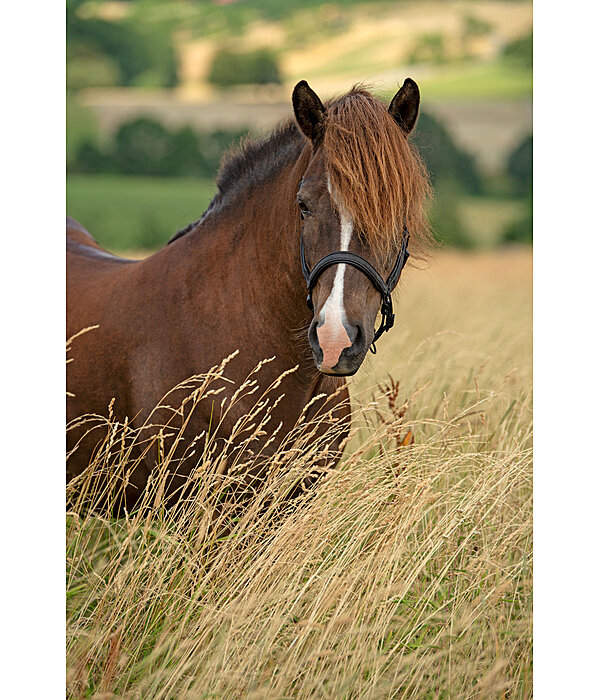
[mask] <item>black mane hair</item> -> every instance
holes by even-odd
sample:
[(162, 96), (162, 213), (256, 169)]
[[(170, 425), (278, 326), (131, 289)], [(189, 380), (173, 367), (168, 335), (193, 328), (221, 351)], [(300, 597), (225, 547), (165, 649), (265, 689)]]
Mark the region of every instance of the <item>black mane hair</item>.
[(242, 195), (274, 176), (287, 164), (298, 157), (306, 141), (293, 120), (289, 120), (279, 125), (268, 136), (255, 140), (247, 137), (238, 147), (231, 150), (224, 155), (217, 177), (217, 192), (200, 218), (179, 231), (168, 241), (169, 244), (190, 232), (211, 213), (216, 213)]

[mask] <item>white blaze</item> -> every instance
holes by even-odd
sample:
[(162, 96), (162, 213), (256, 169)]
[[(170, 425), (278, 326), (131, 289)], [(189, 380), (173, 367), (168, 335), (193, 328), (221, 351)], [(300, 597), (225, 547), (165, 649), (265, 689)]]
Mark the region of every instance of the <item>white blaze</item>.
[[(344, 281), (346, 264), (337, 264), (336, 271), (332, 290), (321, 311), (320, 319), (327, 323), (338, 323), (343, 327), (343, 323), (346, 319), (343, 301)], [(353, 230), (353, 221), (343, 206), (339, 204), (332, 190), (330, 181), (328, 176), (328, 190), (332, 200), (336, 205), (339, 212), (341, 225), (340, 228), (340, 251), (348, 251)]]
[[(344, 306), (344, 278), (347, 264), (337, 264), (333, 286), (331, 292), (322, 308), (318, 319), (317, 334), (323, 353), (323, 368), (331, 368), (336, 364), (343, 349), (352, 345), (344, 324), (346, 317)], [(328, 189), (332, 199), (337, 205), (340, 217), (340, 251), (348, 251), (353, 230), (353, 221), (343, 206), (338, 205), (328, 182)]]
[[(341, 325), (346, 318), (343, 300), (344, 284), (344, 279), (346, 268), (346, 264), (337, 264), (333, 286), (329, 296), (326, 301), (321, 311), (325, 323), (334, 322), (339, 322)], [(348, 251), (353, 229), (353, 222), (351, 218), (340, 211), (340, 218), (341, 222), (340, 231), (340, 244), (339, 251)]]

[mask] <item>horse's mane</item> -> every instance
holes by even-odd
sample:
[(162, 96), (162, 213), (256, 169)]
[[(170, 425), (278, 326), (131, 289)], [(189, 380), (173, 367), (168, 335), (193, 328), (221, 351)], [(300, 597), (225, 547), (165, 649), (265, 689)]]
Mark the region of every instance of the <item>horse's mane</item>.
[(224, 156), (217, 177), (217, 187), (222, 199), (233, 197), (237, 193), (262, 183), (278, 173), (285, 166), (299, 157), (305, 142), (294, 120), (286, 120), (278, 125), (271, 133), (262, 138), (255, 140), (248, 137), (243, 140), (237, 148), (230, 149)]
[(423, 255), (433, 240), (424, 209), (425, 203), (431, 192), (427, 170), (415, 147), (401, 131), (384, 104), (358, 84), (346, 95), (328, 103), (323, 145), (329, 178), (337, 199), (349, 212), (356, 225), (371, 246), (382, 254), (388, 254), (398, 250), (405, 222), (411, 235), (410, 244), (411, 254)]
[(280, 124), (268, 135), (257, 140), (247, 137), (224, 154), (217, 177), (217, 192), (201, 217), (176, 233), (167, 243), (171, 243), (191, 231), (211, 213), (216, 213), (240, 196), (247, 195), (249, 190), (271, 178), (290, 162), (298, 157), (305, 144), (305, 140), (294, 121), (288, 120)]
[[(322, 143), (328, 175), (337, 201), (350, 213), (358, 229), (373, 248), (383, 255), (397, 251), (405, 222), (411, 234), (410, 246), (411, 254), (422, 255), (433, 240), (423, 208), (430, 191), (427, 171), (416, 149), (401, 131), (383, 103), (368, 92), (365, 87), (358, 85), (342, 97), (326, 102), (327, 112)], [(268, 137), (257, 140), (245, 139), (237, 150), (231, 151), (224, 157), (217, 179), (218, 191), (201, 218), (176, 234), (169, 243), (191, 230), (210, 213), (218, 211), (238, 196), (275, 175), (288, 163), (299, 156), (306, 141), (293, 119), (280, 124)]]

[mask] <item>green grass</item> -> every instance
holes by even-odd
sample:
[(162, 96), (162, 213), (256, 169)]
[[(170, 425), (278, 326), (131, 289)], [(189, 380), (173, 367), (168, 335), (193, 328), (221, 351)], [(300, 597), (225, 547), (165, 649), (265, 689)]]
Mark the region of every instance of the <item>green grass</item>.
[(527, 98), (532, 99), (533, 77), (531, 71), (516, 68), (500, 61), (492, 63), (474, 63), (470, 65), (459, 63), (442, 68), (432, 78), (424, 78), (418, 82), (422, 91), (430, 99), (488, 99)]
[(165, 244), (174, 233), (201, 215), (216, 191), (216, 186), (212, 181), (189, 178), (138, 177), (114, 175), (69, 175), (67, 179), (67, 213), (79, 221), (96, 239), (101, 245), (111, 250), (144, 249), (157, 248)]
[[(389, 69), (389, 64), (376, 53), (372, 40), (367, 40), (358, 45), (354, 43), (346, 51), (326, 60), (319, 68), (312, 68), (310, 72), (310, 78), (328, 78), (332, 76), (347, 76), (348, 82), (360, 81), (365, 74), (374, 73)], [(289, 76), (292, 81), (300, 80), (306, 75), (306, 71), (302, 70)]]
[[(113, 175), (72, 175), (67, 178), (67, 213), (76, 219), (106, 248), (115, 251), (156, 249), (164, 245), (175, 232), (200, 216), (217, 189), (212, 181), (189, 178), (140, 177)], [(458, 216), (468, 238), (475, 247), (492, 247), (498, 243), (506, 226), (524, 217), (526, 212), (524, 201), (512, 198), (484, 197), (473, 197), (458, 195)]]
[(79, 148), (84, 141), (97, 140), (98, 136), (98, 125), (94, 113), (88, 108), (83, 106), (75, 97), (71, 96), (67, 98), (66, 107), (66, 119), (67, 123), (66, 136), (66, 152), (67, 162), (71, 161), (75, 156)]

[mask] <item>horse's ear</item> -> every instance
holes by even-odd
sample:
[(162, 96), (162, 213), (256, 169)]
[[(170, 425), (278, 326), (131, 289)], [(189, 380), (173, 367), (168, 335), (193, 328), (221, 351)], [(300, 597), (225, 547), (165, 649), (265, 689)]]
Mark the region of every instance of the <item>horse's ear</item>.
[(420, 94), (418, 86), (411, 78), (407, 78), (402, 86), (391, 101), (389, 108), (390, 113), (405, 134), (409, 134), (415, 124), (418, 114), (420, 99)]
[(296, 119), (300, 128), (307, 137), (314, 143), (318, 141), (323, 135), (324, 123), (324, 118), (326, 113), (326, 109), (317, 95), (310, 87), (306, 81), (302, 80), (295, 86), (292, 96), (292, 101)]

